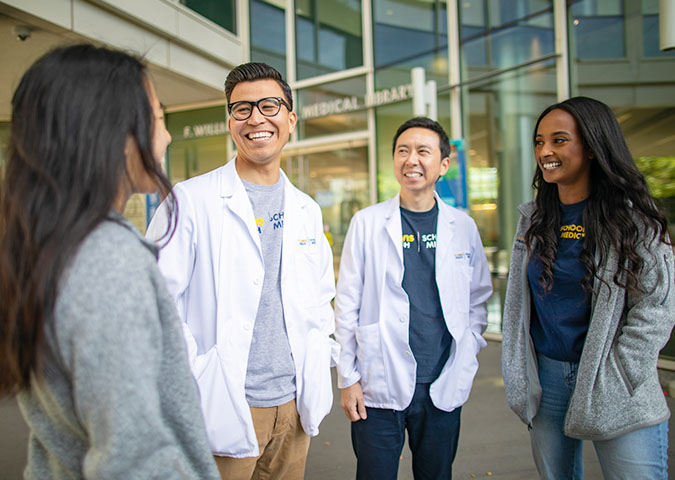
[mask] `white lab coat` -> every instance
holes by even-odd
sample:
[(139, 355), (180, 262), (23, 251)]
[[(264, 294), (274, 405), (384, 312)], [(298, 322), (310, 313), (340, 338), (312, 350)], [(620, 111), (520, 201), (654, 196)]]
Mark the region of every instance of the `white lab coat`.
[[(174, 191), (179, 207), (178, 226), (169, 243), (160, 251), (159, 265), (183, 321), (190, 362), (200, 390), (202, 408), (213, 454), (235, 457), (257, 456), (259, 451), (250, 411), (245, 396), (245, 383), (249, 350), (264, 277), (263, 255), (254, 215), (248, 195), (236, 172), (234, 159), (219, 169), (175, 185)], [(335, 294), (332, 252), (324, 234), (320, 208), (311, 198), (294, 187), (282, 171), (285, 188), (285, 207), (281, 267), (281, 288), (286, 327), (296, 371), (296, 403), (303, 429), (310, 436), (318, 435), (318, 426), (332, 407), (331, 358), (337, 359), (337, 345), (329, 336), (334, 330), (334, 316), (330, 302)], [(165, 231), (166, 211), (163, 203), (148, 228), (148, 237), (156, 239)]]
[[(398, 410), (404, 410), (412, 400), (416, 382), (416, 363), (409, 345), (409, 299), (402, 286), (404, 271), (399, 195), (392, 199), (361, 210), (352, 218), (342, 253), (335, 304), (336, 312), (336, 338), (341, 348), (338, 366), (338, 386), (343, 389), (359, 381), (363, 390), (365, 404), (370, 407)], [(449, 359), (429, 389), (435, 407), (445, 411), (452, 411), (467, 401), (478, 366), (476, 355), (487, 344), (482, 335), (486, 327), (487, 314), (486, 303), (492, 292), (489, 268), (476, 225), (468, 215), (446, 204), (436, 197), (439, 208), (435, 262), (437, 283), (443, 315), (448, 329), (453, 338)]]

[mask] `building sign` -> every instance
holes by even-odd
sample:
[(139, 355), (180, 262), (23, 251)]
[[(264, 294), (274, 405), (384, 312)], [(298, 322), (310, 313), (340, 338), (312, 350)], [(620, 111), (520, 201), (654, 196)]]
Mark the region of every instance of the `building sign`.
[(228, 133), (227, 125), (225, 121), (226, 115), (226, 107), (220, 105), (202, 109), (168, 113), (166, 117), (167, 119), (167, 128), (172, 137), (174, 142), (184, 140), (198, 139), (224, 135)]
[(308, 119), (348, 112), (374, 107), (406, 100), (412, 98), (412, 84), (407, 84), (376, 91), (370, 95), (363, 97), (353, 96), (341, 98), (323, 102), (319, 102), (303, 106), (301, 112), (301, 119)]
[(183, 139), (200, 138), (227, 134), (227, 127), (224, 121), (213, 122), (193, 125), (187, 125), (183, 126)]

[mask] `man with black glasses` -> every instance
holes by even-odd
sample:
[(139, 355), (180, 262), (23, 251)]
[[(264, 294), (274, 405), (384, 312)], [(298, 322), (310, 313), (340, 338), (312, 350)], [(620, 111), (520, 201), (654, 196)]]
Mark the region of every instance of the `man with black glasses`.
[[(160, 253), (159, 264), (182, 317), (192, 368), (201, 390), (202, 406), (211, 446), (223, 479), (277, 478), (303, 479), (310, 436), (318, 435), (318, 425), (332, 407), (330, 368), (334, 341), (329, 337), (335, 326), (330, 303), (335, 293), (332, 254), (324, 234), (320, 208), (311, 198), (294, 187), (280, 168), (281, 152), (297, 122), (290, 89), (277, 70), (263, 63), (246, 63), (235, 68), (228, 76), (225, 85), (229, 116), (228, 124), (238, 155), (224, 166), (176, 185), (174, 191), (180, 210), (176, 231)], [(161, 208), (149, 226), (148, 235), (154, 238), (165, 220)]]

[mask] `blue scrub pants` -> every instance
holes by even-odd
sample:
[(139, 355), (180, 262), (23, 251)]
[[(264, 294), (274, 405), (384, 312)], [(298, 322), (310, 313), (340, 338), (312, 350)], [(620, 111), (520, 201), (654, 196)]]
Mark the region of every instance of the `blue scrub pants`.
[[(534, 459), (541, 478), (545, 480), (582, 480), (584, 476), (582, 441), (565, 436), (563, 432), (564, 422), (570, 398), (574, 389), (579, 363), (560, 361), (538, 354), (538, 370), (542, 391), (542, 396), (538, 412), (533, 420), (533, 427), (530, 431), (531, 442)], [(599, 440), (593, 442), (605, 480), (667, 480), (668, 421), (656, 425), (639, 429), (610, 440)]]
[(417, 384), (411, 404), (403, 411), (390, 410), (366, 407), (367, 419), (351, 423), (352, 444), (357, 458), (357, 480), (397, 480), (399, 461), (405, 439), (405, 431), (408, 430), (409, 444), (412, 454), (414, 480), (448, 480), (452, 478), (452, 464), (456, 454), (460, 429), (460, 421), (461, 407), (449, 412), (439, 410), (433, 405), (429, 393), (430, 384)]

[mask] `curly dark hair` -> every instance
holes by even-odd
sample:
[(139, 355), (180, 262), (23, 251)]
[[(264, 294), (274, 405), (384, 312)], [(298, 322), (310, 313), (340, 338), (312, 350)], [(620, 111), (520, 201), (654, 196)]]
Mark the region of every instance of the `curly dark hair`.
[[(615, 116), (609, 107), (602, 102), (586, 97), (575, 97), (550, 106), (541, 113), (534, 127), (533, 141), (535, 141), (540, 122), (552, 110), (560, 109), (573, 116), (586, 151), (590, 153), (590, 195), (582, 216), (586, 231), (580, 259), (587, 271), (581, 284), (588, 293), (593, 291), (592, 284), (597, 275), (598, 268), (605, 263), (610, 250), (615, 249), (618, 255), (618, 268), (613, 277), (613, 283), (631, 293), (644, 292), (644, 287), (640, 284), (639, 276), (648, 261), (638, 253), (639, 245), (657, 240), (670, 244), (667, 232), (667, 219), (654, 202), (644, 178), (637, 168)], [(525, 240), (530, 254), (541, 260), (543, 265), (542, 276), (539, 281), (546, 293), (553, 287), (553, 268), (557, 252), (561, 215), (557, 185), (545, 182), (541, 169), (537, 167), (532, 184), (536, 192), (535, 202), (536, 208), (525, 236)]]

